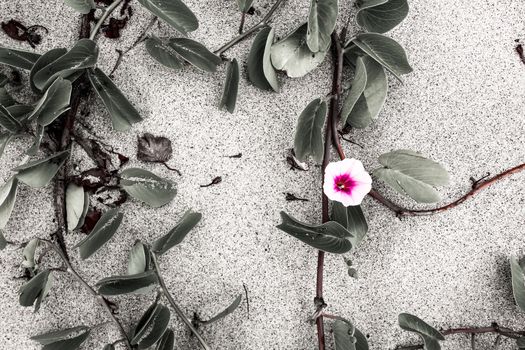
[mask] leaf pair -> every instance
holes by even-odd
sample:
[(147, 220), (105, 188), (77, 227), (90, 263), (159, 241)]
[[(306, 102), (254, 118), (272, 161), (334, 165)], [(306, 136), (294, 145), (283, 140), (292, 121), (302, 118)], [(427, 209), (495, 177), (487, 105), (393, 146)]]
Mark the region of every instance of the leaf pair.
[(409, 197), (418, 202), (423, 203), (431, 203), (439, 201), (440, 197), (438, 193), (433, 187), (446, 185), (449, 181), (449, 176), (446, 170), (438, 163), (424, 157), (419, 153), (408, 150), (397, 150), (381, 155), (378, 160), (384, 167), (374, 170), (373, 175), (386, 183), (398, 192)]
[(256, 36), (250, 50), (247, 61), (247, 65), (248, 79), (257, 87), (263, 90), (272, 90), (278, 92), (279, 90), (279, 84), (275, 70), (272, 65), (271, 58), (270, 56), (274, 38), (274, 29), (265, 26)]
[(36, 313), (39, 309), (42, 301), (47, 295), (51, 287), (52, 283), (52, 276), (51, 271), (47, 270), (43, 270), (30, 279), (29, 281), (20, 288), (19, 302), (21, 306), (34, 306)]
[(434, 328), (419, 318), (413, 315), (405, 313), (401, 313), (398, 318), (399, 326), (404, 330), (416, 333), (423, 339), (424, 345), (425, 350), (440, 350), (441, 348), (439, 342), (445, 340), (444, 336), (438, 331)]
[(31, 337), (31, 339), (43, 345), (42, 350), (74, 350), (79, 349), (82, 344), (86, 341), (90, 334), (91, 330), (88, 326), (78, 326), (77, 327), (69, 328), (63, 330), (47, 332), (42, 334)]
[[(156, 302), (150, 306), (141, 318), (133, 330), (131, 336), (131, 344), (139, 349), (146, 349), (160, 341), (163, 347), (157, 347), (157, 349), (169, 349), (168, 344), (172, 342), (173, 334), (172, 330), (167, 330), (170, 318), (170, 310), (165, 306)], [(166, 332), (168, 332), (167, 337), (162, 337)]]

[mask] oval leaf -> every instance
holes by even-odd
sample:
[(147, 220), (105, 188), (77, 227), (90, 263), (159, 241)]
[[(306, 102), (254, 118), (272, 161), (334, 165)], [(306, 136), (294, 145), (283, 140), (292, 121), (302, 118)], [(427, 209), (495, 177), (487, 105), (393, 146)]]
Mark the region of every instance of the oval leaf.
[(247, 62), (247, 66), (248, 78), (253, 85), (263, 90), (270, 90), (279, 91), (279, 85), (276, 74), (271, 62), (271, 48), (273, 43), (274, 31), (271, 27), (264, 27), (256, 36), (250, 50)]
[(309, 103), (299, 116), (294, 143), (294, 151), (297, 159), (302, 162), (306, 161), (308, 156), (312, 156), (316, 162), (320, 162), (323, 157), (324, 149), (322, 131), (325, 121), (327, 109), (326, 102), (319, 98)]
[(379, 162), (385, 167), (374, 170), (373, 175), (386, 183), (401, 194), (406, 195), (418, 202), (423, 203), (432, 203), (440, 200), (439, 194), (434, 190), (433, 186), (440, 186), (448, 184), (449, 178), (447, 171), (438, 163), (424, 157), (419, 153), (408, 150), (397, 150), (379, 156)]
[(20, 294), (19, 299), (20, 305), (28, 307), (29, 306), (33, 306), (41, 294), (44, 293), (50, 274), (50, 270), (44, 270), (40, 272), (20, 288)]
[(139, 0), (140, 4), (149, 11), (170, 25), (183, 34), (194, 31), (198, 28), (198, 20), (190, 9), (180, 0)]
[(84, 192), (83, 186), (78, 186), (74, 183), (70, 183), (66, 190), (66, 198), (65, 202), (66, 206), (66, 211), (67, 225), (70, 230), (76, 229), (85, 214), (86, 200), (88, 194)]
[(133, 247), (129, 254), (128, 267), (127, 271), (128, 275), (138, 274), (149, 270), (151, 258), (149, 249), (147, 249), (145, 245), (139, 241)]
[(274, 44), (271, 49), (271, 60), (274, 67), (279, 70), (285, 71), (288, 76), (293, 78), (302, 77), (314, 69), (324, 60), (327, 51), (312, 52), (309, 48), (304, 39), (307, 31), (307, 24), (305, 23), (287, 36)]
[(151, 57), (161, 64), (169, 68), (176, 69), (182, 68), (182, 63), (179, 59), (176, 53), (170, 46), (166, 44), (160, 39), (154, 36), (152, 36), (146, 40), (145, 45), (147, 51)]
[(365, 34), (360, 34), (352, 41), (356, 46), (387, 69), (401, 81), (400, 75), (406, 74), (412, 72), (412, 69), (409, 64), (404, 49), (394, 40), (381, 34), (373, 33), (363, 33)]
[(133, 338), (131, 340), (131, 345), (138, 345), (138, 349), (146, 349), (153, 345), (162, 337), (168, 326), (170, 318), (170, 310), (164, 305), (155, 303), (149, 308), (139, 321), (135, 329)]
[(173, 247), (177, 245), (182, 242), (185, 237), (198, 223), (202, 219), (202, 214), (193, 212), (190, 210), (188, 210), (177, 224), (169, 233), (153, 242), (152, 247), (153, 252), (161, 255)]
[(118, 131), (126, 131), (135, 123), (142, 121), (142, 119), (138, 112), (128, 100), (116, 86), (111, 79), (104, 74), (100, 69), (96, 68), (96, 69), (88, 71), (88, 77), (92, 86), (102, 100), (111, 118), (113, 128)]
[(165, 179), (161, 178), (150, 172), (139, 168), (130, 168), (121, 172), (120, 176), (121, 176), (120, 184), (121, 188), (134, 198), (143, 202), (153, 207), (160, 207), (170, 202), (175, 196), (177, 192), (175, 183)]
[(157, 344), (155, 348), (155, 350), (173, 350), (175, 341), (174, 337), (174, 333), (171, 329), (167, 329), (162, 337)]
[(439, 350), (441, 349), (440, 345), (438, 341), (445, 340), (444, 336), (438, 331), (434, 328), (419, 318), (413, 315), (405, 313), (401, 313), (398, 318), (399, 326), (404, 330), (417, 333), (422, 339), (425, 345), (425, 350)]
[(368, 229), (367, 222), (363, 213), (361, 206), (351, 206), (345, 207), (339, 202), (334, 201), (332, 208), (332, 219), (340, 224), (344, 227), (354, 236), (350, 239), (354, 247), (358, 246), (366, 236)]
[(356, 16), (357, 22), (361, 27), (370, 32), (383, 33), (390, 31), (405, 19), (408, 13), (409, 8), (407, 0), (384, 0), (380, 1), (374, 0), (364, 0), (359, 3), (359, 9)]
[(56, 48), (52, 49), (45, 53), (36, 61), (31, 70), (29, 79), (31, 87), (34, 92), (41, 92), (34, 84), (34, 77), (36, 73), (59, 58), (67, 53), (67, 50), (64, 48)]
[(187, 38), (171, 38), (168, 45), (186, 61), (199, 69), (210, 72), (215, 72), (218, 65), (222, 62), (221, 58), (209, 51), (205, 46), (198, 42)]
[(525, 280), (524, 271), (522, 265), (518, 259), (514, 257), (511, 257), (510, 262), (511, 271), (512, 279), (512, 285), (513, 295), (517, 305), (523, 311), (525, 311)]
[(352, 248), (352, 244), (350, 240), (351, 234), (342, 226), (339, 223), (332, 221), (327, 222), (321, 225), (312, 225), (301, 222), (290, 216), (284, 212), (281, 211), (282, 223), (276, 227), (285, 232), (307, 244), (313, 247), (326, 252), (340, 254), (349, 252)]
[(157, 283), (157, 277), (154, 271), (150, 270), (145, 272), (133, 275), (115, 276), (105, 278), (97, 282), (98, 292), (103, 295), (108, 296), (127, 294), (132, 293), (141, 293), (142, 289), (149, 288)]
[(11, 133), (16, 133), (22, 129), (22, 126), (20, 122), (16, 119), (15, 119), (7, 108), (0, 104), (0, 126), (1, 126)]
[(331, 34), (335, 27), (338, 13), (338, 0), (311, 0), (308, 22), (308, 27), (306, 39), (307, 39), (307, 45), (312, 52), (327, 51), (330, 45), (331, 39)]
[(87, 259), (112, 238), (118, 229), (123, 219), (123, 214), (118, 212), (116, 208), (105, 212), (96, 224), (90, 234), (75, 246), (75, 248), (79, 247), (79, 252), (82, 259)]
[(357, 340), (354, 336), (355, 331), (355, 327), (349, 322), (338, 319), (334, 321), (333, 327), (333, 331), (334, 341), (335, 350), (356, 350), (356, 344)]
[(19, 166), (12, 170), (17, 171), (17, 179), (32, 187), (43, 187), (47, 185), (56, 174), (59, 169), (69, 157), (69, 151), (66, 150), (45, 158), (27, 163)]
[(27, 70), (31, 70), (36, 61), (40, 58), (40, 55), (32, 52), (20, 50), (11, 49), (3, 47), (0, 47), (0, 63), (8, 65), (13, 67)]
[(88, 14), (91, 10), (96, 8), (96, 6), (94, 0), (64, 0), (65, 3), (72, 8), (82, 14)]
[(27, 117), (29, 120), (36, 119), (39, 125), (46, 126), (52, 123), (57, 118), (66, 111), (69, 110), (70, 98), (71, 98), (72, 86), (71, 82), (60, 77), (58, 77), (50, 86), (37, 104), (33, 112)]
[(226, 77), (224, 85), (223, 93), (219, 107), (221, 109), (226, 108), (227, 112), (233, 113), (235, 109), (238, 91), (239, 77), (239, 66), (237, 61), (238, 60), (234, 59), (230, 61), (229, 60), (226, 72)]
[(86, 326), (79, 326), (56, 331), (52, 331), (33, 336), (30, 339), (35, 341), (43, 345), (54, 343), (58, 341), (68, 339), (77, 336), (81, 333), (89, 332), (90, 328)]

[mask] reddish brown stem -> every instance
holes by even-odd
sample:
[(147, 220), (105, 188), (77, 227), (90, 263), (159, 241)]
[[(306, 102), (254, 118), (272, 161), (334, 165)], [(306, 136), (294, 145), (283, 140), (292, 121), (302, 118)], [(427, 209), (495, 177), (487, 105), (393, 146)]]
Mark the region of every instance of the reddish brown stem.
[(443, 212), (456, 207), (475, 195), (482, 190), (503, 179), (519, 172), (525, 170), (525, 163), (519, 165), (504, 171), (496, 175), (473, 183), (472, 188), (469, 192), (456, 200), (446, 205), (440, 207), (429, 209), (409, 209), (401, 207), (390, 200), (384, 197), (378, 192), (376, 190), (372, 190), (369, 194), (370, 196), (394, 212), (398, 217), (407, 216), (416, 216), (431, 215), (437, 213)]

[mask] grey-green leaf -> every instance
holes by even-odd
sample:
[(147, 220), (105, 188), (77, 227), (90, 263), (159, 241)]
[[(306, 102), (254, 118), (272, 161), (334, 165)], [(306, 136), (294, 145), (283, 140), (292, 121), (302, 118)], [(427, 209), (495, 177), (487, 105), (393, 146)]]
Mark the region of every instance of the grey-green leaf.
[(8, 92), (5, 87), (0, 87), (0, 105), (5, 106), (3, 107), (8, 107), (13, 105), (17, 103), (16, 102)]
[(43, 333), (32, 337), (30, 339), (35, 341), (41, 344), (41, 345), (45, 345), (53, 343), (58, 341), (68, 339), (77, 336), (82, 333), (89, 332), (90, 328), (86, 326), (79, 326), (56, 331), (52, 331)]
[(525, 278), (523, 266), (519, 260), (514, 257), (510, 257), (510, 263), (512, 279), (512, 285), (513, 295), (516, 303), (521, 310), (525, 312)]
[(174, 228), (167, 234), (161, 237), (153, 242), (152, 247), (153, 252), (159, 254), (163, 254), (173, 247), (181, 243), (186, 236), (198, 223), (202, 217), (201, 213), (192, 212), (191, 210), (188, 210), (183, 216)]
[(89, 331), (84, 332), (77, 336), (68, 339), (60, 340), (56, 342), (45, 345), (41, 350), (75, 350), (80, 349), (81, 345), (86, 341), (90, 334), (90, 329)]
[(422, 339), (425, 345), (425, 350), (439, 350), (441, 349), (439, 341), (445, 340), (444, 336), (441, 333), (421, 319), (413, 315), (405, 313), (401, 313), (398, 317), (399, 326), (404, 330), (417, 333)]
[(65, 150), (48, 157), (30, 162), (19, 166), (12, 170), (17, 171), (17, 179), (32, 187), (43, 187), (47, 185), (56, 174), (59, 168), (62, 166), (69, 156), (69, 151)]
[(111, 118), (113, 128), (118, 131), (126, 131), (135, 123), (142, 121), (142, 119), (138, 112), (108, 76), (105, 75), (100, 69), (96, 68), (96, 69), (88, 71), (88, 77), (92, 86), (102, 100)]
[(104, 213), (98, 221), (89, 235), (76, 245), (75, 248), (79, 248), (80, 257), (83, 259), (87, 259), (112, 238), (118, 229), (123, 219), (123, 214), (117, 211), (119, 210), (115, 208)]
[(355, 328), (354, 336), (356, 339), (356, 345), (355, 343), (356, 350), (369, 350), (369, 346), (368, 343), (367, 338), (359, 329)]
[(134, 293), (141, 293), (142, 289), (149, 288), (157, 283), (157, 277), (153, 269), (145, 272), (133, 275), (117, 276), (113, 276), (105, 278), (97, 282), (98, 291), (103, 295), (110, 296)]
[(78, 71), (95, 66), (98, 58), (99, 50), (97, 45), (93, 40), (87, 39), (79, 39), (69, 51), (41, 69), (33, 75), (33, 83), (37, 89), (42, 90), (49, 86), (54, 81), (56, 77), (60, 76), (64, 78)]
[(335, 27), (338, 14), (338, 0), (311, 0), (308, 21), (308, 29), (306, 38), (308, 46), (312, 52), (326, 51), (329, 48), (331, 40), (331, 34)]
[(70, 97), (71, 99), (72, 86), (71, 82), (60, 77), (58, 77), (49, 87), (37, 104), (33, 112), (28, 117), (29, 120), (36, 118), (39, 125), (46, 126), (52, 123), (58, 117), (69, 109)]
[(205, 321), (201, 321), (202, 324), (206, 324), (207, 325), (215, 322), (225, 317), (235, 311), (240, 304), (242, 300), (242, 294), (239, 294), (233, 302), (225, 309), (218, 314), (209, 319)]
[(233, 113), (235, 109), (238, 91), (239, 77), (239, 66), (237, 60), (234, 58), (233, 60), (229, 61), (227, 66), (226, 73), (226, 77), (224, 85), (223, 93), (219, 107), (221, 109), (226, 108), (227, 112)]
[(86, 205), (87, 193), (85, 193), (83, 187), (79, 186), (74, 183), (70, 183), (67, 187), (65, 197), (66, 212), (67, 224), (68, 229), (72, 230), (76, 229), (80, 222), (83, 218), (84, 213), (84, 209)]
[(182, 63), (174, 50), (160, 39), (154, 36), (151, 36), (146, 40), (145, 45), (147, 51), (151, 57), (161, 64), (169, 68), (176, 69), (182, 68)]
[(0, 133), (0, 158), (1, 158), (4, 152), (5, 148), (12, 139), (13, 139), (14, 135), (8, 132), (3, 132), (5, 133)]
[(169, 180), (161, 178), (150, 172), (139, 168), (129, 168), (121, 172), (120, 177), (121, 175), (120, 185), (124, 191), (125, 191), (134, 198), (143, 202), (153, 207), (160, 207), (170, 202), (175, 196), (177, 192), (175, 183)]
[(312, 52), (307, 45), (305, 38), (307, 30), (307, 24), (305, 23), (282, 39), (274, 44), (271, 48), (271, 60), (274, 67), (278, 70), (285, 71), (288, 76), (293, 78), (302, 77), (317, 67), (325, 58), (327, 51)]
[[(355, 92), (353, 86), (343, 106), (341, 120), (356, 128), (364, 128), (370, 125), (378, 116), (383, 106), (386, 99), (388, 88), (388, 83), (385, 71), (381, 65), (369, 57), (359, 57), (356, 62), (356, 78), (361, 80), (355, 83)], [(362, 91), (362, 77), (358, 77), (358, 70), (364, 71), (366, 76), (366, 83)], [(357, 94), (360, 91), (362, 92), (358, 97)]]
[(5, 249), (6, 245), (7, 247), (8, 242), (5, 237), (1, 229), (0, 231), (0, 251), (4, 249)]
[(364, 33), (359, 35), (352, 41), (356, 46), (387, 69), (400, 80), (401, 80), (400, 76), (412, 72), (412, 69), (409, 64), (404, 49), (394, 40), (381, 34), (373, 33)]
[(15, 177), (11, 177), (5, 184), (0, 187), (0, 230), (4, 229), (11, 215), (16, 199), (18, 185), (18, 181)]
[(96, 8), (96, 6), (94, 0), (64, 0), (65, 3), (72, 8), (82, 14), (88, 14), (91, 10)]
[(374, 170), (373, 174), (379, 179), (383, 181), (400, 193), (408, 196), (420, 203), (432, 203), (441, 200), (439, 195), (433, 186), (440, 186), (448, 184), (449, 178), (447, 171), (438, 163), (424, 157), (419, 153), (408, 150), (397, 150), (379, 156), (379, 162), (385, 167)]
[(20, 305), (28, 307), (29, 306), (33, 306), (41, 294), (43, 293), (50, 275), (50, 270), (44, 270), (40, 272), (20, 288), (20, 292), (19, 299)]
[(271, 58), (271, 49), (274, 37), (274, 30), (269, 27), (265, 27), (257, 34), (252, 44), (247, 61), (247, 68), (248, 78), (253, 85), (263, 90), (270, 90), (279, 91), (279, 84), (276, 73), (272, 65)]
[(408, 13), (409, 9), (407, 0), (383, 0), (378, 4), (378, 0), (364, 0), (359, 3), (359, 9), (356, 16), (357, 23), (368, 32), (383, 33), (390, 31), (405, 19)]
[(173, 38), (169, 40), (169, 46), (185, 60), (194, 66), (202, 70), (209, 72), (215, 72), (218, 65), (222, 62), (221, 58), (209, 51), (205, 46), (198, 42), (187, 38)]
[(284, 212), (281, 211), (282, 223), (276, 227), (285, 232), (307, 244), (313, 247), (326, 252), (340, 254), (349, 252), (352, 248), (352, 244), (350, 240), (351, 234), (342, 226), (339, 223), (332, 221), (327, 222), (321, 225), (312, 225), (301, 222), (290, 216)]
[(357, 340), (354, 336), (355, 331), (355, 327), (349, 322), (344, 321), (339, 319), (336, 319), (332, 327), (333, 329), (334, 342), (335, 350), (356, 350), (356, 344)]
[(25, 268), (34, 270), (36, 266), (35, 257), (35, 253), (40, 241), (38, 240), (40, 239), (31, 239), (24, 248), (23, 251), (23, 260), (21, 265)]
[(128, 275), (138, 274), (146, 271), (150, 269), (151, 258), (149, 249), (147, 249), (145, 245), (138, 240), (132, 248), (129, 254), (128, 267), (127, 271)]
[(31, 69), (29, 79), (31, 87), (34, 92), (41, 92), (41, 90), (36, 87), (34, 83), (34, 77), (36, 73), (56, 60), (67, 53), (67, 50), (64, 48), (56, 48), (48, 51), (41, 56), (35, 63)]
[(162, 337), (158, 342), (155, 348), (155, 350), (173, 350), (174, 348), (175, 339), (174, 337), (174, 333), (171, 329), (167, 329)]
[(10, 66), (27, 70), (31, 70), (36, 61), (40, 58), (40, 55), (32, 52), (21, 50), (12, 49), (3, 47), (0, 47), (0, 63), (5, 64)]
[(362, 94), (365, 89), (367, 82), (367, 72), (366, 67), (364, 61), (362, 57), (357, 57), (356, 62), (356, 67), (355, 72), (350, 91), (344, 101), (341, 112), (341, 125), (345, 125), (348, 117), (354, 106)]
[(170, 319), (170, 312), (168, 308), (162, 304), (154, 303), (140, 319), (134, 331), (133, 337), (131, 340), (131, 345), (138, 345), (138, 349), (146, 349), (155, 344), (162, 336), (166, 330)]
[(332, 219), (340, 224), (344, 227), (353, 235), (350, 239), (354, 247), (357, 247), (363, 240), (366, 236), (368, 229), (368, 225), (360, 205), (344, 207), (341, 203), (334, 201), (332, 208)]
[(1, 126), (11, 133), (17, 133), (20, 129), (21, 131), (22, 126), (20, 122), (12, 116), (8, 109), (2, 105), (0, 105), (0, 126)]
[(525, 336), (524, 336), (520, 337), (520, 338), (516, 340), (516, 345), (517, 345), (519, 349), (525, 349)]
[(327, 103), (319, 97), (308, 104), (306, 108), (303, 110), (298, 119), (294, 143), (294, 150), (296, 158), (303, 162), (307, 160), (308, 156), (312, 156), (315, 161), (318, 162), (322, 161), (324, 150), (322, 132), (325, 121), (327, 109)]
[(139, 3), (149, 11), (173, 27), (180, 32), (184, 34), (191, 32), (197, 29), (199, 25), (197, 19), (191, 10), (180, 0), (139, 0)]
[(244, 13), (247, 13), (252, 6), (253, 0), (237, 0), (237, 3), (240, 11)]

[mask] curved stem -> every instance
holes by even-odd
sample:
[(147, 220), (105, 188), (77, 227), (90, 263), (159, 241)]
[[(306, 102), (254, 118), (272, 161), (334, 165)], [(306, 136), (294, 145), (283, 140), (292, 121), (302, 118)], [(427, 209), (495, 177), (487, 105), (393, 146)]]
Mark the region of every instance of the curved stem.
[(118, 6), (123, 0), (115, 0), (112, 4), (108, 6), (96, 24), (91, 33), (89, 37), (90, 40), (94, 40), (95, 37), (103, 23), (109, 16)]
[(261, 29), (267, 24), (275, 12), (284, 0), (277, 0), (277, 1), (268, 12), (262, 20), (248, 30), (239, 35), (228, 42), (222, 46), (214, 52), (216, 55), (220, 55), (232, 47), (236, 44), (248, 37), (252, 34)]
[(128, 349), (133, 349), (131, 345), (130, 340), (124, 328), (120, 322), (113, 313), (112, 309), (106, 299), (101, 295), (86, 282), (78, 273), (72, 266), (70, 262), (61, 248), (52, 242), (44, 239), (40, 239), (40, 241), (47, 243), (52, 250), (54, 250), (63, 262), (66, 268), (68, 273), (72, 275), (90, 294), (96, 298), (100, 305), (102, 305), (107, 312), (110, 317), (119, 330)]
[(393, 211), (398, 217), (407, 216), (419, 216), (430, 215), (446, 211), (459, 205), (475, 195), (482, 190), (503, 179), (519, 172), (525, 170), (525, 163), (519, 165), (504, 171), (494, 176), (482, 180), (474, 181), (471, 190), (464, 195), (450, 203), (440, 207), (429, 209), (409, 209), (401, 207), (383, 196), (375, 190), (373, 190), (368, 194), (389, 209)]
[(206, 342), (195, 328), (191, 322), (186, 316), (177, 304), (168, 290), (166, 286), (163, 278), (160, 272), (156, 254), (152, 252), (151, 256), (154, 267), (154, 270), (156, 274), (161, 288), (163, 293), (176, 313), (183, 322), (187, 325), (190, 330), (195, 336), (199, 342), (202, 348), (206, 350), (211, 350), (211, 349)]

